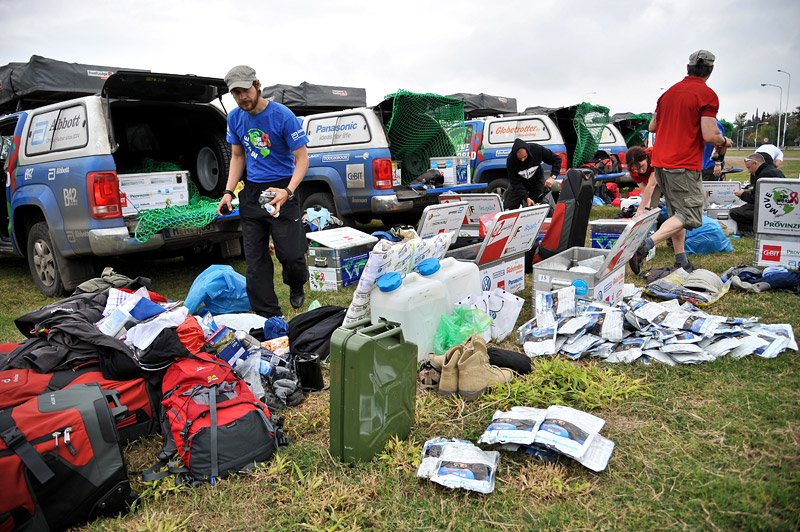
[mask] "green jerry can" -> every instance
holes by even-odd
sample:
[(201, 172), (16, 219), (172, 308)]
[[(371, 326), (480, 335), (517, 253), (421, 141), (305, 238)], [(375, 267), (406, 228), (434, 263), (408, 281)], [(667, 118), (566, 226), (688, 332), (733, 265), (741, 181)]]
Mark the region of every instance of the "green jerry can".
[(330, 454), (350, 464), (362, 461), (368, 461), (381, 451), (391, 436), (405, 438), (409, 435), (415, 414), (417, 363), (417, 346), (403, 340), (402, 330), (398, 324), (387, 322), (371, 325), (368, 319), (346, 327), (340, 327), (332, 334), (330, 356)]

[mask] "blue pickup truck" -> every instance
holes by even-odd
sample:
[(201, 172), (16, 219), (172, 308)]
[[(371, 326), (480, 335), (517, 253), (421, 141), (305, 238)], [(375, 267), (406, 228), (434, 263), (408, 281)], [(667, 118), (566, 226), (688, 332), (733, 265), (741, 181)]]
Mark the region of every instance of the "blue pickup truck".
[[(563, 118), (569, 114), (570, 107), (566, 111), (535, 108), (525, 113), (473, 119), (466, 122), (467, 128), (464, 145), (470, 158), (473, 183), (487, 183), (487, 191), (502, 195), (508, 186), (506, 167), (506, 160), (515, 138), (537, 143), (548, 148), (562, 159), (561, 174), (563, 175), (574, 162), (573, 157), (576, 144), (576, 134), (570, 118)], [(608, 181), (623, 182), (629, 178), (624, 162), (627, 149), (623, 137), (612, 124), (605, 126), (600, 139), (598, 149), (617, 159), (619, 171), (597, 176), (597, 178)], [(545, 164), (545, 174), (551, 169)]]
[[(300, 117), (308, 138), (309, 168), (299, 188), (303, 209), (324, 207), (349, 225), (354, 222), (367, 223), (373, 219), (379, 219), (390, 225), (398, 222), (415, 223), (426, 206), (437, 203), (439, 194), (449, 191), (462, 192), (483, 190), (485, 185), (470, 183), (464, 163), (462, 179), (447, 185), (428, 187), (416, 187), (411, 184), (413, 178), (430, 168), (430, 157), (448, 157), (454, 155), (463, 134), (463, 122), (456, 124), (460, 136), (456, 140), (448, 129), (452, 124), (438, 122), (423, 110), (415, 115), (413, 111), (404, 113), (395, 97), (418, 101), (429, 97), (436, 104), (459, 104), (456, 100), (437, 96), (406, 93), (385, 100), (376, 106), (367, 107), (364, 89), (345, 87), (323, 86), (304, 83), (298, 86), (278, 85), (265, 88), (262, 95), (289, 106)], [(407, 134), (430, 137), (428, 143), (405, 157), (398, 147), (406, 140), (400, 135)], [(393, 122), (396, 126), (402, 121), (415, 126), (407, 129), (396, 127), (393, 133), (387, 125)]]
[[(204, 195), (219, 196), (225, 182), (231, 153), (225, 140), (226, 114), (210, 103), (228, 90), (221, 79), (92, 68), (82, 65), (45, 63), (50, 73), (64, 67), (70, 76), (98, 78), (80, 91), (96, 94), (67, 99), (44, 90), (29, 92), (40, 99), (16, 97), (16, 102), (0, 91), (0, 112), (11, 104), (25, 109), (0, 116), (0, 164), (4, 170), (5, 186), (0, 188), (0, 251), (26, 257), (37, 288), (47, 296), (59, 296), (96, 274), (96, 263), (103, 257), (128, 255), (145, 252), (185, 254), (206, 254), (212, 245), (224, 257), (241, 253), (239, 219), (235, 214), (215, 221), (203, 229), (166, 229), (144, 241), (136, 240), (137, 208), (145, 208), (146, 201), (185, 201), (190, 178)], [(169, 172), (141, 173), (144, 158), (175, 163), (181, 170)], [(119, 184), (135, 172), (129, 190)], [(21, 73), (11, 73), (18, 80), (25, 78)], [(57, 102), (42, 105), (47, 99)]]

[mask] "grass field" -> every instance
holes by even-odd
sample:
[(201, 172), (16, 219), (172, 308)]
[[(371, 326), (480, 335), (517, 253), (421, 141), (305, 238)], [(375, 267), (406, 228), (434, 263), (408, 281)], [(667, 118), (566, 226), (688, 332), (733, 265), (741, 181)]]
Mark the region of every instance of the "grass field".
[[(254, 473), (196, 489), (176, 488), (170, 480), (146, 484), (131, 476), (142, 497), (135, 511), (124, 517), (96, 521), (86, 528), (99, 530), (298, 529), (329, 530), (371, 528), (404, 530), (421, 529), (701, 529), (798, 529), (800, 525), (800, 359), (796, 352), (786, 352), (776, 359), (744, 358), (694, 366), (603, 365), (590, 361), (536, 360), (534, 374), (514, 380), (513, 391), (501, 386), (474, 404), (421, 391), (417, 395), (416, 424), (409, 439), (390, 442), (385, 451), (369, 464), (348, 468), (331, 457), (327, 451), (329, 418), (328, 392), (313, 393), (301, 406), (285, 411), (286, 425), (292, 444), (267, 465)], [(590, 411), (607, 420), (603, 433), (617, 444), (607, 471), (598, 475), (567, 459), (553, 465), (505, 452), (502, 457), (495, 493), (487, 496), (446, 490), (414, 477), (422, 442), (435, 436), (477, 439), (498, 405), (522, 404), (539, 408), (558, 403)], [(0, 267), (0, 341), (19, 341), (22, 337), (12, 324), (15, 317), (51, 301), (35, 291), (25, 261), (2, 257)], [(709, 310), (717, 314), (758, 317), (769, 323), (792, 323), (799, 337), (798, 296), (782, 293), (746, 294), (731, 292)], [(121, 261), (112, 264), (121, 273), (151, 277), (154, 289), (171, 298), (182, 299), (202, 266), (188, 266), (178, 259), (143, 262)], [(694, 265), (720, 272), (734, 264), (753, 262), (753, 239), (733, 239), (734, 253), (692, 257)], [(129, 445), (125, 452), (132, 473), (153, 463), (160, 441), (155, 437)], [(348, 305), (351, 291), (308, 295), (324, 304)], [(653, 265), (662, 266), (673, 263), (669, 249), (660, 248)], [(592, 219), (613, 217), (616, 208), (594, 208)], [(288, 302), (288, 290), (279, 283), (279, 298)], [(529, 300), (519, 320), (530, 318)], [(531, 276), (526, 279), (526, 299), (530, 299)], [(788, 161), (785, 166), (795, 165), (794, 175), (800, 171), (800, 162)], [(236, 261), (234, 267), (243, 273), (244, 262)]]

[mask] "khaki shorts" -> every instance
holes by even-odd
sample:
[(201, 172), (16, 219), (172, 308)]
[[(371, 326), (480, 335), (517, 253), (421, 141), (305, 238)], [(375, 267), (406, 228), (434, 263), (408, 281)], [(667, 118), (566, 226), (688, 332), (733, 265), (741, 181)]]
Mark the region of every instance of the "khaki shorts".
[(704, 201), (704, 193), (702, 182), (701, 172), (682, 169), (671, 169), (655, 168), (655, 175), (665, 199), (669, 216), (676, 216), (682, 223), (685, 229), (693, 229), (701, 226)]

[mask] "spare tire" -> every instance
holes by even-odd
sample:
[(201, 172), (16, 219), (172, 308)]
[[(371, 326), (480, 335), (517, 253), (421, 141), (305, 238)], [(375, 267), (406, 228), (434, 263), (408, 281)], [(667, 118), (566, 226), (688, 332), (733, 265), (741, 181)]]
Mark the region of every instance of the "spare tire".
[(227, 142), (224, 135), (215, 133), (204, 136), (198, 144), (193, 156), (191, 169), (193, 180), (198, 187), (201, 195), (216, 198), (220, 197), (225, 189), (231, 157), (230, 146)]

